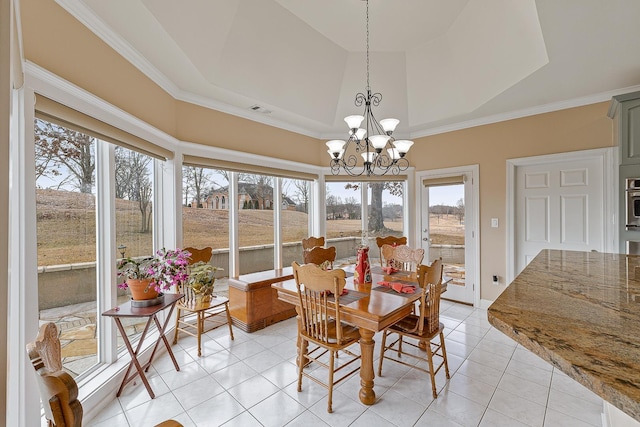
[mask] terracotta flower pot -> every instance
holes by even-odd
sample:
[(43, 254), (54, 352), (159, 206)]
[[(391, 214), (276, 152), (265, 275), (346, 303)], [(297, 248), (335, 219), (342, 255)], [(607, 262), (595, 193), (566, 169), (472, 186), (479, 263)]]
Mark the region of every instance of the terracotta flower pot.
[(127, 279), (126, 282), (129, 289), (134, 300), (147, 300), (156, 298), (158, 294), (154, 287), (148, 285), (151, 283), (151, 279)]

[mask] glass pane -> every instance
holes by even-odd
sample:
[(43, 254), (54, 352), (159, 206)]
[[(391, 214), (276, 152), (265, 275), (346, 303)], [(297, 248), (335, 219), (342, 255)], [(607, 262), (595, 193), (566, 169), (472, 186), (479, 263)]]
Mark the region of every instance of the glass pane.
[[(144, 154), (118, 146), (115, 150), (116, 243), (118, 247), (118, 257), (125, 257), (138, 258), (153, 256), (153, 205), (153, 169), (154, 159)], [(143, 318), (122, 319), (127, 335), (132, 342), (138, 338), (146, 322)], [(118, 305), (130, 299), (130, 294), (128, 290), (118, 290)], [(124, 345), (118, 331), (118, 349), (122, 350)]]
[(240, 274), (273, 269), (274, 261), (273, 245), (274, 239), (273, 187), (275, 179), (269, 176), (250, 174), (239, 174), (238, 190), (239, 222), (238, 226), (239, 234), (239, 254)]
[(442, 256), (445, 274), (453, 279), (449, 284), (465, 286), (465, 227), (464, 184), (455, 184), (457, 185), (437, 186), (429, 187), (429, 227), (430, 243), (429, 256), (433, 259)]
[(337, 251), (335, 266), (350, 263), (355, 263), (356, 249), (362, 242), (362, 223), (361, 218), (362, 214), (361, 203), (361, 183), (355, 182), (331, 182), (326, 184), (326, 232), (327, 246), (335, 246)]
[(216, 294), (226, 295), (225, 290), (226, 281), (219, 279), (228, 276), (229, 256), (229, 189), (228, 172), (215, 169), (195, 167), (183, 167), (183, 246), (199, 248), (211, 247), (214, 251), (211, 263), (220, 269), (216, 274)]
[(97, 364), (96, 291), (96, 226), (95, 197), (95, 157), (96, 141), (92, 137), (36, 118), (35, 127), (37, 251), (39, 317), (41, 323), (54, 322), (58, 327), (62, 348), (63, 367), (74, 377), (80, 376)]
[(281, 203), (282, 215), (283, 266), (290, 266), (293, 261), (303, 263), (301, 240), (309, 236), (309, 222), (310, 218), (308, 214), (311, 188), (310, 181), (281, 178), (282, 186), (282, 199)]
[(400, 237), (404, 235), (403, 209), (403, 200), (404, 182), (377, 182), (373, 183), (369, 183), (369, 210), (368, 223), (369, 237), (387, 236), (391, 235)]

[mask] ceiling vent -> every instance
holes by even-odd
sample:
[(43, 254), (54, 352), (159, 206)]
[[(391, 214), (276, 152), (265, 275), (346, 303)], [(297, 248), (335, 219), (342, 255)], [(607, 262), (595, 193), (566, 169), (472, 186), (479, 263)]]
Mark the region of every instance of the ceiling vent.
[(251, 110), (265, 114), (270, 114), (272, 111), (265, 108), (259, 105), (255, 104), (250, 107)]

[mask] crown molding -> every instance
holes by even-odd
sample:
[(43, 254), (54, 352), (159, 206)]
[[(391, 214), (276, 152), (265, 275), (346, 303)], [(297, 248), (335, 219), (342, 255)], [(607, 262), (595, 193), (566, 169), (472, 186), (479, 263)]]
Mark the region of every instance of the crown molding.
[(102, 40), (122, 56), (130, 62), (144, 74), (157, 84), (164, 90), (175, 98), (180, 89), (168, 78), (147, 60), (142, 54), (123, 38), (120, 36), (88, 7), (82, 1), (72, 0), (55, 0), (56, 2)]
[(436, 135), (469, 128), (537, 115), (572, 108), (588, 105), (611, 100), (613, 96), (634, 92), (640, 90), (640, 85), (613, 90), (571, 99), (537, 106), (519, 110), (487, 116), (481, 118), (464, 121), (417, 131), (411, 133), (411, 138), (417, 138)]
[[(256, 122), (314, 138), (321, 139), (321, 134), (317, 132), (304, 127), (295, 125), (262, 113), (258, 113), (224, 103), (205, 96), (186, 91), (180, 90), (177, 95), (173, 95), (175, 99), (181, 101), (208, 108)], [(262, 103), (259, 104), (275, 111), (278, 108)]]

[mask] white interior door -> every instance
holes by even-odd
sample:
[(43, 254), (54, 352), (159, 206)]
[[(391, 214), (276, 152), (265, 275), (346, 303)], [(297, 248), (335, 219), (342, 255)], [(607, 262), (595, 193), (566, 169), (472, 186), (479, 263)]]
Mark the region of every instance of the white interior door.
[(431, 174), (424, 176), (421, 183), (421, 217), (420, 238), (421, 246), (425, 251), (425, 263), (432, 262), (435, 258), (442, 257), (445, 276), (450, 279), (444, 298), (474, 305), (475, 294), (474, 290), (476, 275), (476, 261), (475, 228), (476, 208), (473, 195), (473, 172), (457, 169), (444, 174), (440, 170), (437, 175)]
[(517, 166), (515, 172), (515, 269), (516, 276), (542, 249), (555, 249), (589, 251), (594, 250), (603, 251), (604, 233), (604, 205), (603, 166), (602, 161), (596, 158)]

